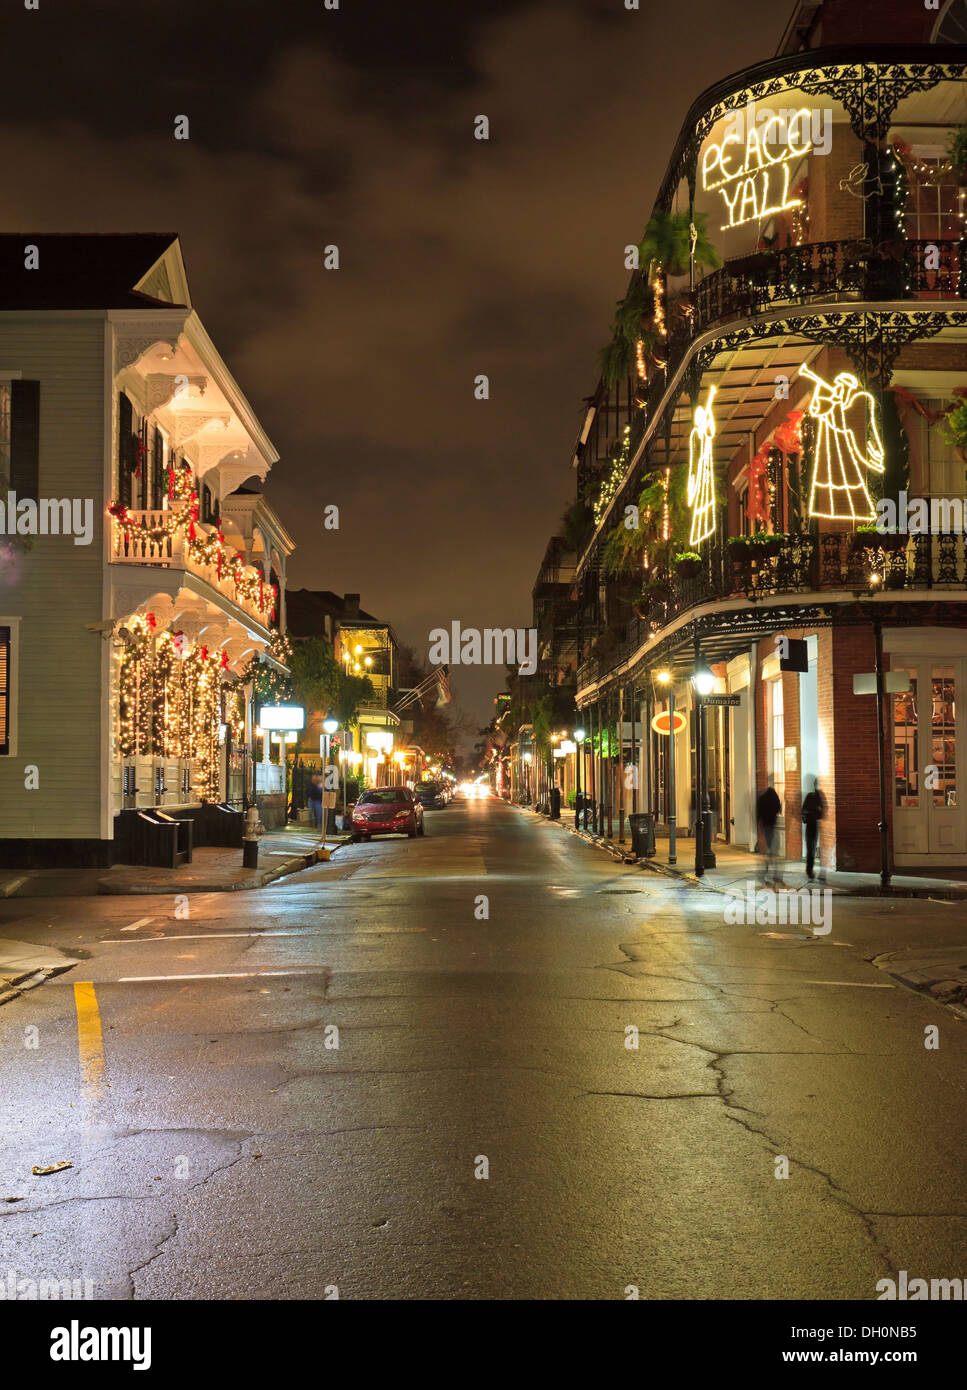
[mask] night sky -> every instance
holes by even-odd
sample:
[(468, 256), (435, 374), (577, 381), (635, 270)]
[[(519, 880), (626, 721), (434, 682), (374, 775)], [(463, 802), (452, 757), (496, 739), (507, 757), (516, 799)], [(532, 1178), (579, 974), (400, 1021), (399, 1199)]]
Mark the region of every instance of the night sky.
[[(288, 585), (351, 591), (424, 655), (434, 626), (529, 626), (531, 589), (547, 539), (574, 491), (571, 452), (614, 306), (627, 284), (622, 247), (640, 238), (682, 118), (697, 93), (726, 74), (773, 55), (791, 8), (789, 0), (642, 2), (642, 12), (626, 12), (623, 0), (537, 4), (344, 0), (334, 12), (317, 0), (44, 0), (36, 12), (9, 0), (0, 19), (4, 77), (0, 147), (4, 172), (3, 231), (172, 231), (180, 233), (195, 307), (281, 454), (266, 491), (297, 543)], [(454, 704), (486, 723), (503, 669), (454, 668)], [(491, 400), (475, 401), (472, 380), (481, 372), (490, 377)], [(340, 506), (341, 531), (323, 530), (323, 507)], [(191, 141), (173, 139), (175, 116), (189, 116)], [(323, 248), (339, 245), (341, 269), (324, 270)], [(490, 118), (490, 142), (472, 138), (477, 114)]]

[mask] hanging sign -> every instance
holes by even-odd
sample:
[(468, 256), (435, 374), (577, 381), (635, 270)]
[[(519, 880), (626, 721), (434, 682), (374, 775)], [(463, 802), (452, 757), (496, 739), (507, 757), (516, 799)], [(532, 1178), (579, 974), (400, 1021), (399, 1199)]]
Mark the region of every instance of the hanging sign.
[[(651, 724), (652, 729), (659, 734), (667, 736), (670, 732), (670, 720), (669, 713), (667, 709), (657, 713), (652, 717)], [(674, 734), (681, 732), (686, 728), (687, 719), (680, 711), (676, 711), (674, 717)]]
[[(726, 230), (802, 205), (802, 199), (790, 195), (790, 184), (793, 162), (803, 157), (813, 146), (810, 138), (811, 112), (803, 108), (792, 115), (775, 113), (759, 128), (750, 122), (743, 154), (741, 137), (735, 133), (727, 134), (721, 143), (707, 145), (702, 160), (702, 186), (705, 191), (718, 191), (722, 197), (728, 219), (721, 229)], [(782, 141), (776, 151), (771, 153), (769, 146)]]

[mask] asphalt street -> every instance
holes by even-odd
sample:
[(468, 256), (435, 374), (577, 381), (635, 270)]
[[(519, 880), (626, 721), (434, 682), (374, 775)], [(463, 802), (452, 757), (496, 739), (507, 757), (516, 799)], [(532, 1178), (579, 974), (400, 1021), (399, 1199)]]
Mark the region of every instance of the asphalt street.
[[(836, 900), (831, 933), (725, 922), (722, 897), (624, 865), (542, 819), (495, 802), (458, 802), (428, 815), (426, 836), (345, 847), (334, 860), (258, 891), (190, 896), (162, 897), (9, 900), (0, 904), (0, 934), (68, 951), (79, 964), (0, 1009), (0, 1277), (92, 1281), (94, 1298), (237, 1299), (249, 1298), (504, 1299), (741, 1298), (874, 1299), (876, 1281), (889, 1276), (962, 1277), (967, 1233), (967, 1179), (963, 1162), (967, 1025), (943, 1005), (894, 983), (868, 960), (891, 931), (963, 930), (965, 905)], [(35, 1177), (30, 1168), (64, 1160), (74, 1166)]]

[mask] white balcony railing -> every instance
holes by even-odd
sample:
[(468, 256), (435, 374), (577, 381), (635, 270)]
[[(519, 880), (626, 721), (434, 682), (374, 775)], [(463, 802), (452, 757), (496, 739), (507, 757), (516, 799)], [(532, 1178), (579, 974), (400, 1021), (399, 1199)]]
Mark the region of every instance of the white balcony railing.
[[(112, 524), (112, 563), (132, 565), (145, 565), (186, 570), (200, 577), (227, 599), (236, 604), (262, 626), (268, 627), (272, 603), (267, 580), (264, 585), (263, 609), (259, 608), (257, 587), (261, 574), (254, 566), (245, 565), (242, 570), (243, 580), (250, 580), (255, 591), (247, 595), (237, 588), (233, 575), (235, 551), (229, 545), (224, 546), (221, 576), (216, 559), (206, 564), (190, 551), (186, 532), (181, 529), (157, 539), (137, 534), (114, 517)], [(171, 513), (161, 510), (128, 510), (127, 517), (134, 526), (159, 531), (170, 522)], [(215, 533), (214, 528), (197, 521), (196, 530), (200, 540)], [(277, 612), (278, 602), (277, 595), (274, 602)]]

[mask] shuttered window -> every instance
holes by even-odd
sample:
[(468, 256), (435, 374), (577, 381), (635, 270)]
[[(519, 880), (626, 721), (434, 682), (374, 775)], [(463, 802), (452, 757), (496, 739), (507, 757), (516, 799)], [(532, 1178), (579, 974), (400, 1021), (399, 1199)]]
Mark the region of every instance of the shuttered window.
[(39, 412), (40, 382), (16, 380), (11, 383), (9, 425), (9, 487), (20, 498), (39, 499)]
[(0, 756), (9, 754), (10, 690), (10, 663), (11, 631), (10, 627), (0, 627)]
[(118, 499), (121, 504), (130, 508), (136, 505), (134, 501), (134, 474), (137, 466), (138, 438), (134, 431), (134, 417), (132, 403), (123, 391), (119, 398), (118, 441)]
[(162, 434), (156, 427), (154, 431), (153, 444), (153, 455), (151, 471), (151, 492), (149, 506), (155, 510), (160, 510), (163, 505), (163, 499), (166, 494), (166, 484), (164, 474), (164, 442)]

